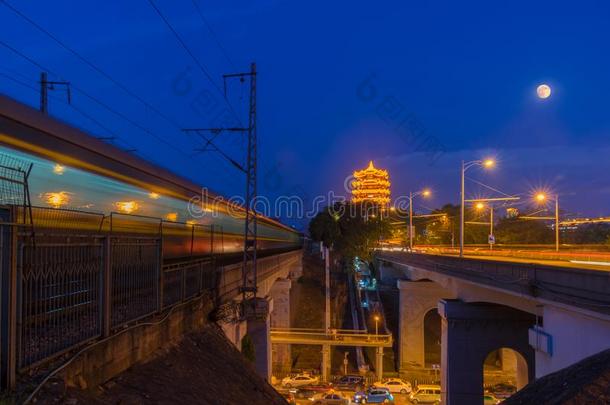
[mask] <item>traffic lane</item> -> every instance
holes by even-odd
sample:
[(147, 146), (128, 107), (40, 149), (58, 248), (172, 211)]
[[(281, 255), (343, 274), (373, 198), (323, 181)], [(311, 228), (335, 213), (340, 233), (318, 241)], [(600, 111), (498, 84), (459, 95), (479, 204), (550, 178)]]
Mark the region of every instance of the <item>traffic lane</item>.
[[(610, 265), (597, 265), (594, 260), (590, 261), (586, 260), (575, 260), (578, 262), (573, 262), (569, 260), (557, 260), (530, 258), (495, 255), (471, 254), (465, 253), (464, 258), (470, 259), (512, 263), (535, 264), (576, 269), (592, 270), (610, 272)], [(453, 252), (449, 253), (435, 252), (423, 252), (421, 253), (437, 256), (457, 257), (459, 255)]]
[(579, 261), (577, 264), (571, 261), (527, 258), (523, 258), (504, 256), (467, 255), (465, 255), (464, 258), (504, 262), (530, 264), (537, 264), (558, 267), (562, 267), (574, 269), (591, 270), (610, 272), (610, 266), (606, 265), (597, 265), (587, 261)]

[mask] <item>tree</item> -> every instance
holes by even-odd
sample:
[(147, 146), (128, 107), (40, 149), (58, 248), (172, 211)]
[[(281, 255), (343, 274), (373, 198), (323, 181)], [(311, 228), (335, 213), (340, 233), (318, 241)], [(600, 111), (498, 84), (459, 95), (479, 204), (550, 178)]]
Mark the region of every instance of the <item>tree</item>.
[(499, 220), (495, 228), (495, 234), (498, 243), (509, 244), (535, 244), (552, 243), (554, 240), (554, 232), (544, 221), (536, 220), (525, 220), (518, 217), (510, 218), (505, 217)]
[(344, 256), (349, 258), (357, 256), (365, 260), (370, 259), (373, 248), (377, 246), (379, 241), (389, 239), (392, 234), (390, 223), (387, 217), (379, 216), (379, 209), (373, 210), (363, 204), (339, 203), (324, 210), (314, 217), (309, 225), (310, 235), (313, 240), (322, 242), (338, 251)]
[(316, 241), (322, 242), (327, 246), (333, 245), (337, 240), (340, 234), (338, 220), (336, 217), (332, 216), (328, 209), (325, 209), (319, 213), (309, 222), (309, 232), (312, 239)]
[[(442, 214), (442, 216), (420, 218), (416, 218), (417, 222), (414, 221), (418, 243), (451, 245), (449, 244), (459, 244), (460, 206), (451, 204), (444, 204), (441, 208), (433, 210), (430, 214)], [(488, 227), (476, 224), (465, 224), (464, 231), (464, 244), (476, 244), (487, 243)], [(466, 210), (465, 217), (466, 222), (475, 220), (472, 213)]]
[(563, 236), (565, 243), (582, 244), (598, 244), (605, 243), (610, 237), (610, 224), (602, 223), (592, 223), (590, 224), (580, 224), (574, 229), (570, 229), (564, 232)]

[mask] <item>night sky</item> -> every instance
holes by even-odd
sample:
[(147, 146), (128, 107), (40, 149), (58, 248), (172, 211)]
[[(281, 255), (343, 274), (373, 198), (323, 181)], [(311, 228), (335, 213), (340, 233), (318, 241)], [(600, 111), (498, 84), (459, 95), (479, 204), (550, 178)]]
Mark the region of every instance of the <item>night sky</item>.
[[(562, 207), (572, 215), (610, 216), (610, 117), (607, 96), (610, 92), (610, 3), (604, 1), (424, 2), (403, 1), (385, 2), (196, 1), (205, 23), (191, 0), (158, 0), (154, 3), (170, 22), (212, 79), (213, 83), (186, 52), (147, 0), (122, 1), (50, 2), (10, 0), (10, 4), (155, 108), (146, 106), (0, 3), (1, 40), (50, 70), (50, 80), (63, 79), (130, 118), (149, 132), (130, 124), (77, 91), (73, 91), (72, 104), (103, 124), (104, 128), (64, 104), (65, 94), (60, 90), (51, 92), (50, 113), (102, 137), (116, 137), (112, 142), (226, 195), (243, 194), (243, 175), (216, 153), (196, 154), (197, 137), (180, 132), (180, 127), (220, 126), (227, 108), (222, 92), (222, 74), (246, 70), (253, 59), (257, 63), (260, 154), (259, 192), (269, 197), (298, 194), (311, 201), (315, 195), (342, 194), (345, 177), (371, 160), (390, 171), (393, 198), (430, 185), (435, 197), (418, 205), (418, 210), (458, 201), (460, 161), (495, 156), (499, 166), (489, 174), (474, 168), (468, 175), (505, 193), (529, 197), (532, 190), (542, 187), (559, 194)], [(36, 107), (38, 102), (36, 88), (40, 69), (0, 45), (0, 91)], [(244, 125), (247, 121), (248, 85), (230, 81), (228, 100)], [(246, 154), (242, 136), (225, 132), (217, 138), (219, 147), (241, 162)], [(536, 85), (548, 83), (554, 91), (548, 100), (536, 99)], [(467, 195), (493, 195), (469, 180)], [(434, 139), (435, 153), (417, 147), (418, 141)]]

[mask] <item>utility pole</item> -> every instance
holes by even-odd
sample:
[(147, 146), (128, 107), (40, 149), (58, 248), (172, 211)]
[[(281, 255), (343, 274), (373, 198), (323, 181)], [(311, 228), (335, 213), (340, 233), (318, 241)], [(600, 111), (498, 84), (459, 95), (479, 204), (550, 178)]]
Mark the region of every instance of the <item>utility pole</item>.
[(244, 303), (247, 298), (255, 298), (257, 291), (257, 216), (252, 207), (257, 195), (257, 139), (256, 116), (256, 65), (252, 62), (250, 74), (241, 74), (223, 75), (224, 79), (232, 77), (239, 77), (242, 81), (245, 75), (250, 76), (250, 103), (249, 107), (248, 146), (246, 168), (246, 216), (244, 226), (244, 248), (242, 274), (242, 291)]
[(331, 322), (331, 318), (330, 314), (331, 310), (330, 301), (330, 259), (329, 248), (325, 246), (325, 308), (325, 324), (326, 334), (330, 333)]
[[(186, 132), (194, 132), (203, 137), (206, 142), (202, 149), (198, 151), (213, 151), (217, 152), (239, 170), (243, 172), (246, 178), (245, 201), (244, 240), (242, 270), (242, 284), (240, 288), (244, 304), (251, 299), (256, 298), (257, 288), (257, 216), (253, 208), (257, 195), (257, 130), (256, 126), (257, 120), (256, 83), (256, 64), (252, 62), (250, 71), (223, 75), (226, 96), (226, 83), (228, 78), (239, 78), (242, 83), (246, 77), (250, 77), (250, 93), (248, 126), (245, 128), (241, 127), (219, 128), (192, 128), (182, 129)], [(214, 144), (214, 138), (224, 131), (247, 133), (247, 143), (248, 147), (245, 167), (229, 156)], [(200, 134), (206, 131), (211, 132), (215, 135), (209, 138)]]
[(40, 111), (45, 114), (48, 114), (48, 90), (55, 90), (55, 85), (65, 86), (67, 97), (68, 104), (72, 103), (71, 102), (70, 82), (64, 81), (48, 81), (47, 72), (41, 72), (40, 79)]
[(495, 241), (494, 232), (494, 211), (493, 204), (490, 204), (490, 227), (489, 244), (490, 250), (493, 250), (493, 245)]
[(557, 194), (555, 197), (555, 251), (559, 253), (559, 234), (560, 236), (559, 227), (559, 197)]

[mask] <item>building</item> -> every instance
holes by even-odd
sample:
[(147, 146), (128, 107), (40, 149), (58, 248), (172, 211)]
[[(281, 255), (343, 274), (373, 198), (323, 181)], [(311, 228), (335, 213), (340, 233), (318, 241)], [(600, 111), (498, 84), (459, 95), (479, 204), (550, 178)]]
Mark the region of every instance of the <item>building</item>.
[(374, 167), (373, 161), (370, 161), (368, 167), (362, 170), (358, 170), (353, 173), (354, 179), (352, 182), (352, 202), (356, 203), (363, 202), (367, 202), (382, 206), (387, 206), (390, 202), (390, 186), (389, 175), (386, 170), (380, 169)]

